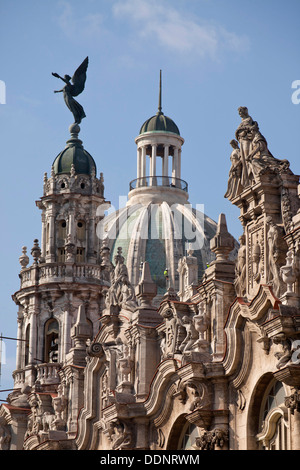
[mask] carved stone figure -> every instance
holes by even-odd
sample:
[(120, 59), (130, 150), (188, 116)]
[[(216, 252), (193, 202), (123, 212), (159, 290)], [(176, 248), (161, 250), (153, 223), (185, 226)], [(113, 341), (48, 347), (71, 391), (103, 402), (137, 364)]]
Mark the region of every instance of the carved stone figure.
[(248, 113), (248, 108), (243, 106), (238, 108), (238, 112), (242, 120), (235, 133), (236, 138), (240, 144), (240, 156), (242, 164), (242, 176), (241, 183), (243, 187), (247, 187), (249, 184), (248, 170), (248, 166), (246, 160), (248, 156), (252, 150), (252, 132), (253, 128), (257, 129), (258, 125), (256, 121), (253, 121), (252, 117)]
[(126, 265), (124, 263), (124, 258), (121, 253), (121, 248), (118, 248), (118, 253), (115, 258), (116, 262), (114, 273), (112, 275), (112, 284), (107, 293), (106, 300), (106, 306), (108, 309), (112, 306), (116, 306), (132, 312), (136, 310), (137, 306), (134, 289), (130, 282)]
[(238, 254), (236, 266), (236, 272), (235, 287), (236, 293), (238, 297), (242, 297), (245, 296), (246, 292), (246, 251), (245, 236), (244, 234), (239, 237), (240, 247), (238, 251)]
[(296, 278), (296, 265), (294, 259), (294, 255), (293, 253), (290, 249), (287, 253), (286, 260), (286, 265), (280, 267), (280, 274), (283, 280), (287, 287), (287, 293), (289, 293), (293, 292), (293, 283), (295, 282)]
[(56, 93), (63, 92), (64, 99), (67, 106), (72, 113), (73, 114), (75, 123), (79, 124), (86, 115), (83, 108), (74, 98), (74, 97), (79, 95), (84, 90), (86, 78), (86, 73), (88, 65), (88, 56), (77, 69), (72, 78), (68, 75), (64, 75), (64, 77), (59, 76), (57, 73), (52, 73), (53, 76), (62, 80), (66, 84), (63, 89), (53, 91)]
[(268, 169), (279, 174), (285, 172), (292, 173), (289, 169), (289, 161), (285, 159), (281, 160), (274, 157), (269, 150), (267, 142), (264, 136), (259, 132), (258, 126), (251, 129), (250, 135), (252, 138), (252, 150), (246, 159), (248, 163), (249, 167), (248, 175), (252, 174), (255, 182), (258, 182), (259, 175)]
[(109, 433), (112, 444), (112, 450), (122, 450), (127, 449), (131, 447), (132, 439), (132, 431), (127, 423), (119, 421), (118, 419), (110, 423)]
[(266, 221), (268, 225), (267, 240), (268, 244), (269, 266), (269, 271), (268, 281), (272, 286), (275, 295), (279, 297), (280, 291), (280, 271), (279, 267), (280, 263), (284, 250), (282, 244), (282, 230), (278, 226), (273, 223), (272, 217), (267, 217)]
[(182, 326), (185, 328), (186, 332), (186, 336), (179, 348), (181, 352), (192, 351), (193, 347), (199, 338), (199, 333), (196, 329), (193, 322), (193, 319), (185, 315), (182, 319)]
[(4, 417), (1, 416), (0, 419), (0, 450), (8, 450), (10, 445), (11, 437), (10, 431), (8, 426)]
[(290, 360), (292, 355), (291, 346), (291, 342), (286, 336), (284, 333), (278, 333), (273, 339), (273, 343), (277, 345), (279, 345), (279, 350), (274, 354), (277, 359), (279, 360), (276, 366), (279, 370), (280, 369), (286, 365)]
[(228, 431), (221, 428), (217, 428), (211, 431), (202, 431), (200, 437), (196, 438), (196, 443), (197, 447), (201, 450), (215, 450), (217, 446), (217, 448), (223, 448), (227, 445), (228, 439)]
[(227, 190), (224, 196), (230, 200), (236, 196), (240, 192), (242, 188), (240, 188), (241, 184), (243, 168), (240, 152), (239, 146), (237, 141), (233, 139), (229, 142), (233, 149), (230, 156), (231, 163), (231, 167), (229, 172), (229, 176)]

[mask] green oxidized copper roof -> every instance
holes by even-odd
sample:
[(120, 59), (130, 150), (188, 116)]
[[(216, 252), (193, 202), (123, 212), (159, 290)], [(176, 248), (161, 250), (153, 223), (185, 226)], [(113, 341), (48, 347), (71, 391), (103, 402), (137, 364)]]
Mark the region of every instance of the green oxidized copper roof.
[(178, 128), (174, 121), (170, 118), (166, 116), (161, 112), (158, 112), (158, 113), (150, 118), (144, 122), (140, 130), (140, 134), (142, 134), (146, 132), (169, 132), (174, 133), (178, 135), (180, 135), (179, 129)]
[(72, 164), (73, 164), (75, 168), (75, 172), (78, 174), (84, 174), (91, 175), (92, 173), (96, 173), (96, 166), (95, 162), (93, 158), (83, 147), (79, 139), (71, 139), (66, 143), (68, 144), (64, 150), (58, 154), (56, 158), (53, 163), (54, 174), (70, 173)]

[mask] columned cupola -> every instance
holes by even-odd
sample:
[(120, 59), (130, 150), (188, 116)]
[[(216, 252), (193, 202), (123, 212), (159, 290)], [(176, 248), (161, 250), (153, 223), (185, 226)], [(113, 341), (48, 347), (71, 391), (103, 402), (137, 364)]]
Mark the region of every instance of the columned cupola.
[(181, 153), (184, 142), (178, 127), (172, 119), (164, 114), (162, 110), (162, 75), (160, 70), (158, 108), (157, 113), (145, 121), (141, 127), (139, 134), (135, 139), (137, 146), (137, 178), (130, 182), (127, 205), (119, 210), (108, 215), (103, 221), (103, 231), (108, 240), (112, 261), (121, 247), (126, 263), (131, 283), (135, 286), (139, 284), (141, 263), (148, 262), (152, 278), (157, 286), (158, 297), (153, 302), (158, 301), (168, 288), (179, 291), (179, 280), (178, 265), (179, 259), (192, 249), (197, 257), (198, 267), (198, 278), (200, 279), (207, 264), (212, 259), (208, 241), (215, 235), (217, 226), (215, 222), (204, 214), (202, 205), (200, 210), (192, 208), (189, 199), (187, 182), (181, 179)]
[[(176, 194), (176, 200), (180, 193), (182, 201), (187, 201), (188, 197), (187, 191), (188, 187), (187, 183), (181, 179), (181, 150), (184, 140), (180, 135), (179, 129), (173, 120), (162, 113), (162, 80), (160, 71), (158, 110), (156, 114), (145, 121), (141, 127), (139, 135), (135, 140), (137, 147), (137, 178), (130, 183), (129, 201), (133, 198), (135, 203), (136, 198), (135, 196), (144, 198), (150, 195), (153, 196), (154, 190), (159, 193), (163, 190), (168, 199)], [(167, 190), (171, 188), (171, 192)], [(180, 191), (174, 191), (176, 189)]]

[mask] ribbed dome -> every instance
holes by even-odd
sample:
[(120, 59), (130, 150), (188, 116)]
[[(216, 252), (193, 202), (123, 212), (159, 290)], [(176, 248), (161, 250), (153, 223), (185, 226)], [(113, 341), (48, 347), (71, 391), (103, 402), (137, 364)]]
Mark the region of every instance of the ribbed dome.
[(170, 118), (166, 116), (161, 112), (158, 112), (158, 113), (147, 120), (145, 121), (140, 130), (140, 134), (142, 134), (146, 132), (167, 132), (174, 133), (178, 135), (180, 135), (179, 129), (178, 128), (174, 121)]
[(73, 146), (67, 147), (58, 155), (54, 161), (53, 166), (55, 174), (70, 173), (72, 164), (74, 165), (77, 174), (84, 174), (91, 175), (94, 171), (96, 175), (96, 165), (91, 155), (82, 147), (75, 145)]
[(81, 128), (76, 124), (70, 125), (71, 138), (65, 143), (67, 144), (64, 150), (60, 152), (53, 162), (54, 173), (57, 174), (70, 173), (72, 165), (74, 165), (75, 171), (78, 174), (84, 174), (89, 175), (96, 174), (96, 166), (95, 162), (93, 158), (84, 148), (80, 139), (78, 139), (78, 134)]
[(172, 287), (178, 290), (178, 260), (185, 255), (190, 243), (198, 262), (198, 274), (200, 280), (208, 262), (212, 260), (213, 255), (210, 250), (210, 240), (216, 233), (217, 225), (212, 219), (201, 213), (182, 204), (175, 204), (171, 206), (165, 201), (160, 204), (151, 204), (146, 205), (136, 204), (126, 207), (107, 216), (103, 221), (104, 230), (110, 245), (112, 263), (119, 247), (122, 247), (122, 255), (124, 256), (131, 282), (134, 286), (139, 282), (140, 268), (141, 262), (148, 261), (152, 278), (157, 285), (159, 294), (163, 294), (166, 290), (166, 280), (164, 274), (165, 269), (168, 269)]

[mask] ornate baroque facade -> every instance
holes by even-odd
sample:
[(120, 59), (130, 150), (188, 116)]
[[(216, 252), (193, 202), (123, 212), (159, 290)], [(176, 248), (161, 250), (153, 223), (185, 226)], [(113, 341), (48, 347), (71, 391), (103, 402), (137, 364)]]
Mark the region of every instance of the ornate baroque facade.
[[(12, 296), (18, 307), (17, 365), (13, 374), (14, 389), (0, 409), (0, 449), (141, 450), (215, 450), (300, 449), (300, 341), (299, 280), (300, 232), (299, 177), (292, 172), (287, 161), (272, 156), (256, 122), (249, 116), (247, 108), (239, 108), (241, 121), (231, 142), (232, 152), (226, 197), (239, 208), (242, 233), (238, 245), (228, 231), (225, 215), (221, 213), (217, 225), (204, 215), (202, 226), (192, 210), (185, 215), (203, 242), (194, 249), (187, 237), (176, 237), (175, 203), (178, 212), (188, 201), (187, 188), (181, 179), (180, 166), (182, 139), (175, 123), (161, 112), (161, 103), (157, 114), (145, 122), (136, 141), (138, 148), (137, 178), (130, 189), (126, 220), (133, 214), (132, 208), (138, 202), (142, 206), (125, 246), (111, 236), (113, 223), (119, 223), (119, 217), (103, 219), (105, 209), (109, 206), (104, 197), (103, 174), (98, 179), (95, 161), (84, 149), (78, 137), (79, 124), (70, 126), (71, 136), (66, 147), (54, 161), (50, 177), (44, 176), (44, 194), (37, 204), (42, 214), (42, 240), (34, 242), (31, 265), (24, 246), (21, 258), (20, 289)], [(152, 220), (164, 220), (169, 230), (167, 237), (156, 236), (166, 262), (165, 283), (152, 274), (157, 268), (140, 233), (149, 219), (150, 204), (158, 204), (158, 216)], [(156, 158), (162, 158), (162, 176), (156, 173)], [(146, 160), (150, 158), (150, 175), (146, 173)], [(123, 221), (115, 232), (119, 236)], [(172, 171), (167, 167), (172, 158)]]

